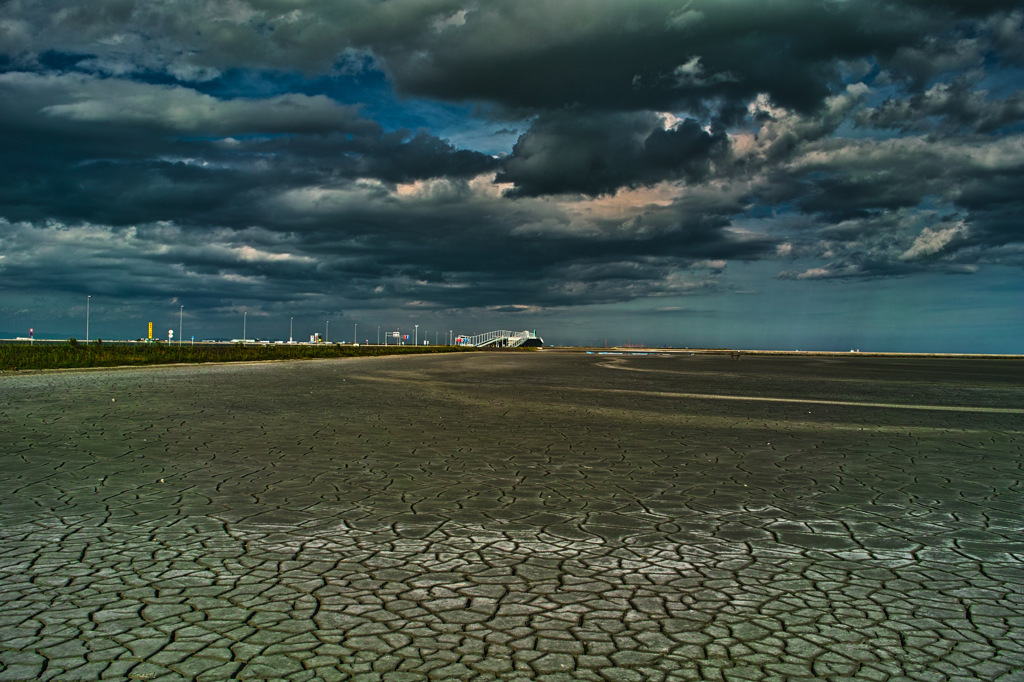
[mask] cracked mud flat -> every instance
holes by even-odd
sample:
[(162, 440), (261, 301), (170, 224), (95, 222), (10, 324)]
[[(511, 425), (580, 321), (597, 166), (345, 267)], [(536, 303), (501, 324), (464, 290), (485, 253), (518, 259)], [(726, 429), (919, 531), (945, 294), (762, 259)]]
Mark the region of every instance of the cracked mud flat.
[(991, 360), (833, 358), (609, 357), (547, 351), (0, 376), (0, 679), (310, 679), (784, 680), (801, 678), (875, 680), (1019, 680), (1024, 666), (1024, 362)]

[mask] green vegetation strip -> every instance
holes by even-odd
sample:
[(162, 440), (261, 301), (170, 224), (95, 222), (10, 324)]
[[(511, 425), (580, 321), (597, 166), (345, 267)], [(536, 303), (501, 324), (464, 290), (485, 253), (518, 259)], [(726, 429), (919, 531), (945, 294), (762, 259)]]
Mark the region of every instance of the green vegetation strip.
[(217, 344), (179, 345), (162, 343), (81, 343), (72, 339), (65, 343), (40, 343), (32, 345), (0, 344), (0, 370), (33, 370), (189, 363), (238, 362), (359, 357), (471, 351), (475, 349), (452, 346), (345, 346), (329, 344), (311, 345)]

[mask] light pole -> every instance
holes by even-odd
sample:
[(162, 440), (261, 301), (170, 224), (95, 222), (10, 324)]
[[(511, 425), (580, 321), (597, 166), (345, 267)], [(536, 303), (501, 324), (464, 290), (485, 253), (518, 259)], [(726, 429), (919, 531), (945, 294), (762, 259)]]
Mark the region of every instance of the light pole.
[(182, 306), (181, 304), (179, 312), (179, 349), (181, 345), (182, 331), (183, 304)]
[(358, 325), (359, 324), (355, 323), (354, 324), (353, 343), (356, 344), (358, 343), (357, 334), (357, 329)]
[(292, 316), (290, 320), (289, 343), (293, 343), (293, 322), (294, 318)]
[(246, 334), (246, 325), (247, 311), (243, 311), (243, 336), (242, 338), (244, 346), (247, 343)]
[(415, 325), (414, 342), (414, 346), (418, 346), (418, 324)]
[(86, 343), (90, 342), (89, 341), (89, 321), (90, 305), (91, 295), (87, 295), (87, 315), (86, 338)]
[(452, 330), (449, 330), (449, 345), (452, 345), (453, 340), (452, 339)]
[(377, 325), (377, 344), (379, 347), (380, 343), (380, 325)]
[(329, 320), (326, 320), (325, 339), (325, 343), (329, 343)]
[(438, 341), (438, 333), (439, 332), (435, 331), (435, 346), (437, 345)]

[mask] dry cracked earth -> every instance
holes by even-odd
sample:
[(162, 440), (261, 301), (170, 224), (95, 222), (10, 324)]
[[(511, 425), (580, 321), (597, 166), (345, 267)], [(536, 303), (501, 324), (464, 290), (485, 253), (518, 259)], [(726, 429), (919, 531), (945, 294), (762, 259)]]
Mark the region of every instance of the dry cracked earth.
[(31, 374), (0, 375), (0, 680), (186, 679), (383, 680), (1024, 680), (1024, 361), (839, 357), (624, 356), (543, 351)]

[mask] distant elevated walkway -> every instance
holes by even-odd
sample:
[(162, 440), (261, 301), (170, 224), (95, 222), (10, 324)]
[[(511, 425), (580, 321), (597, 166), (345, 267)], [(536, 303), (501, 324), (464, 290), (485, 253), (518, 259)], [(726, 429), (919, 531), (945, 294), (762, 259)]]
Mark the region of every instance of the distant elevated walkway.
[(538, 347), (543, 346), (543, 339), (537, 335), (535, 331), (522, 331), (496, 330), (472, 336), (459, 335), (455, 340), (456, 345), (484, 348), (486, 347), (495, 348)]

